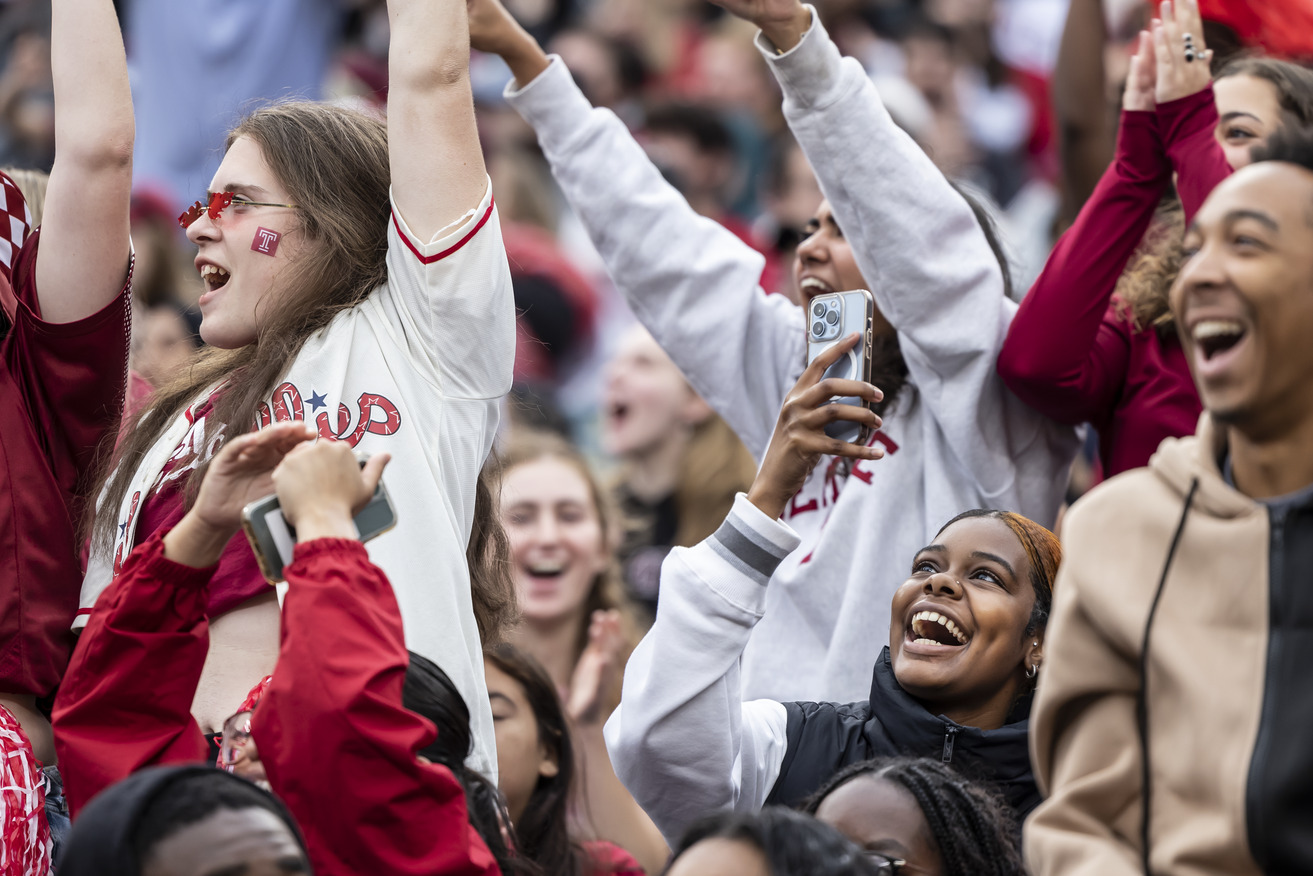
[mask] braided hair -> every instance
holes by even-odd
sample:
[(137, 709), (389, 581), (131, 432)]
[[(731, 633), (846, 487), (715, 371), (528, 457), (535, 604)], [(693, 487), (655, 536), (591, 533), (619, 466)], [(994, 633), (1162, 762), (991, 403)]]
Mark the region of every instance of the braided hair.
[(982, 785), (969, 780), (948, 765), (930, 758), (899, 757), (874, 759), (852, 764), (836, 772), (803, 804), (803, 811), (814, 815), (826, 797), (852, 780), (864, 776), (893, 782), (907, 791), (916, 801), (930, 830), (931, 838), (941, 857), (944, 876), (1022, 876), (1025, 872), (1020, 846), (1020, 833), (1010, 809), (999, 795)]

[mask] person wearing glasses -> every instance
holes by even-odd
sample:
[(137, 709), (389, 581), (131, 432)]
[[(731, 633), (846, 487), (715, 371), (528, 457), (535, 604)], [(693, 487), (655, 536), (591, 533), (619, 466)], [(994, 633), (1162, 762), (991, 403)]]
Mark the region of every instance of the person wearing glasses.
[[(399, 461), (392, 494), (398, 525), (370, 546), (396, 588), (410, 646), (447, 671), (471, 707), (476, 740), (471, 766), (495, 778), (492, 724), (482, 673), (481, 634), (493, 634), (504, 624), (513, 591), (505, 565), (466, 545), (496, 530), (491, 501), (477, 479), (499, 423), (499, 400), (511, 386), (515, 339), (513, 289), (477, 134), (469, 78), (466, 10), (461, 0), (393, 0), (388, 122), (326, 103), (290, 102), (257, 109), (230, 132), (224, 157), (204, 198), (179, 219), (198, 252), (194, 263), (205, 287), (199, 301), (206, 350), (129, 424), (102, 484), (81, 603), (82, 623), (133, 548), (182, 521), (210, 458), (223, 443), (267, 423), (303, 419), (324, 439), (343, 441), (366, 454), (392, 453)], [(277, 652), (280, 608), (245, 539), (235, 536), (225, 547), (208, 590), (211, 650), (193, 709), (203, 732), (214, 734), (256, 681), (271, 672)]]
[(907, 562), (908, 576), (892, 597), (888, 644), (875, 662), (868, 700), (855, 703), (743, 701), (740, 657), (754, 627), (766, 613), (772, 570), (800, 543), (797, 535), (778, 517), (822, 453), (858, 460), (876, 458), (874, 448), (838, 442), (823, 432), (834, 418), (881, 426), (866, 408), (829, 402), (833, 396), (876, 398), (879, 391), (867, 383), (822, 377), (856, 340), (855, 334), (815, 359), (786, 399), (758, 477), (713, 536), (693, 548), (676, 548), (664, 563), (656, 622), (626, 664), (621, 703), (606, 725), (606, 742), (618, 776), (667, 838), (678, 838), (695, 814), (724, 808), (750, 812), (767, 804), (800, 805), (842, 767), (874, 757), (905, 755), (937, 758), (969, 778), (988, 782), (1003, 796), (1019, 820), (1040, 802), (1028, 755), (1030, 705), (1044, 649), (1044, 636), (1061, 549), (1053, 533), (1016, 513), (973, 509), (951, 519)]

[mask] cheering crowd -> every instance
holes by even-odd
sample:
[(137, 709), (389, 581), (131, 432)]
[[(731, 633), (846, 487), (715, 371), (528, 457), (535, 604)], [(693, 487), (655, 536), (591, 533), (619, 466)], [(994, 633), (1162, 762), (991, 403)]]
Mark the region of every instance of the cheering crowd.
[[(781, 876), (1313, 873), (1313, 701), (1299, 682), (1313, 649), (1313, 247), (1313, 68), (1313, 9), (1293, 0), (1258, 5), (1224, 0), (906, 0), (804, 3), (799, 0), (430, 0), (201, 4), (145, 0), (6, 0), (0, 12), (0, 328), (0, 494), (0, 876), (342, 874)], [(829, 301), (870, 304), (860, 329), (819, 346)]]

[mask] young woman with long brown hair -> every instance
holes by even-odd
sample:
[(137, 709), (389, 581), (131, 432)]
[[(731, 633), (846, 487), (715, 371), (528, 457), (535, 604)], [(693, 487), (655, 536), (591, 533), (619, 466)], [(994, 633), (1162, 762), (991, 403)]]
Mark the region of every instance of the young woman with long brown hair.
[[(203, 281), (201, 335), (210, 347), (128, 426), (99, 498), (82, 604), (89, 611), (133, 546), (181, 523), (212, 455), (223, 442), (272, 421), (305, 419), (326, 439), (341, 440), (366, 453), (389, 452), (397, 461), (389, 477), (398, 526), (371, 544), (371, 553), (395, 585), (411, 648), (442, 665), (470, 704), (475, 735), (473, 764), (494, 776), (491, 724), (482, 678), (480, 633), (496, 636), (514, 599), (500, 566), (479, 549), (467, 564), (467, 544), (485, 539), (497, 528), (488, 497), (476, 483), (498, 423), (498, 400), (510, 387), (514, 338), (511, 284), (475, 125), (469, 75), (466, 6), (458, 0), (392, 0), (389, 111), (387, 124), (352, 110), (303, 101), (273, 105), (249, 114), (229, 135), (226, 154), (205, 198), (180, 219), (199, 252), (195, 263)], [(278, 638), (278, 605), (244, 538), (236, 537), (215, 552), (219, 568), (209, 588), (210, 654), (193, 709), (204, 731), (214, 732), (255, 681), (273, 670)]]

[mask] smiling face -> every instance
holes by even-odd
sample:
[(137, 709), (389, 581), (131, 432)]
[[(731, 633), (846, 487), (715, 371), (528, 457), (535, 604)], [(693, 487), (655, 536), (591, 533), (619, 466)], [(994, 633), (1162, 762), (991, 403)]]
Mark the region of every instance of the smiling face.
[(498, 770), (498, 788), (505, 797), (512, 822), (518, 822), (524, 813), (541, 778), (555, 777), (558, 773), (557, 760), (541, 741), (538, 722), (522, 684), (500, 669), (491, 660), (485, 660), (485, 675), (494, 724)]
[(659, 452), (666, 444), (710, 416), (710, 409), (688, 384), (683, 375), (648, 332), (639, 325), (626, 332), (616, 354), (607, 365), (602, 410), (602, 444), (607, 453), (622, 459), (643, 458)]
[(589, 483), (573, 465), (557, 457), (544, 456), (513, 466), (502, 477), (501, 513), (513, 556), (513, 569), (522, 616), (528, 623), (552, 624), (581, 618), (596, 577), (608, 567), (609, 559), (603, 527)]
[(1313, 223), (1313, 173), (1295, 165), (1268, 161), (1244, 168), (1217, 186), (1184, 236), (1184, 263), (1170, 294), (1173, 314), (1203, 403), (1216, 420), (1238, 427), (1256, 441), (1312, 414), (1313, 362)]
[(1213, 83), (1214, 94), (1219, 120), (1214, 136), (1222, 149), (1230, 166), (1237, 169), (1251, 163), (1250, 148), (1264, 141), (1282, 125), (1283, 117), (1276, 86), (1268, 80), (1250, 75), (1241, 74), (1219, 78)]
[(888, 858), (905, 860), (909, 872), (934, 876), (943, 872), (942, 860), (928, 824), (915, 798), (903, 787), (874, 773), (867, 773), (853, 778), (829, 793), (815, 811), (815, 818), (832, 826), (866, 852), (878, 863)]
[[(267, 318), (282, 287), (308, 251), (295, 210), (285, 207), (249, 206), (234, 203), (213, 220), (205, 212), (187, 228), (188, 239), (200, 249), (194, 263), (206, 287), (198, 302), (203, 318), (199, 334), (206, 343), (219, 348), (234, 349), (255, 342), (262, 320)], [(242, 135), (229, 148), (210, 185), (210, 192), (233, 192), (239, 199), (287, 205), (293, 201), (274, 175), (256, 141)], [(273, 255), (253, 250), (258, 228), (281, 235)]]
[(922, 549), (914, 558), (911, 577), (896, 591), (892, 605), (890, 652), (893, 670), (899, 685), (928, 708), (973, 726), (1000, 725), (1026, 683), (1025, 671), (1038, 657), (1042, 634), (1025, 635), (1035, 603), (1030, 561), (1016, 534), (1002, 520), (982, 517), (961, 519), (942, 530), (935, 543)]

